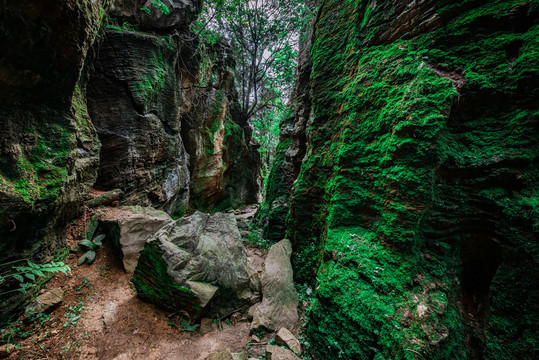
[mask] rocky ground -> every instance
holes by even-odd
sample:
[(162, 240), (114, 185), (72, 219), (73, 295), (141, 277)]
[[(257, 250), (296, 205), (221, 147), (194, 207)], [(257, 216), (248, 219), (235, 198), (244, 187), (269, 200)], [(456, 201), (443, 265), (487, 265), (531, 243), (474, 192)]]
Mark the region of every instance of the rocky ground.
[[(90, 265), (76, 266), (82, 253), (77, 251), (77, 244), (82, 238), (85, 226), (94, 212), (103, 216), (120, 215), (124, 210), (114, 207), (102, 207), (97, 210), (83, 214), (68, 230), (67, 243), (71, 250), (65, 261), (72, 269), (67, 275), (61, 273), (54, 276), (40, 292), (45, 295), (55, 289), (63, 294), (55, 308), (37, 316), (33, 322), (24, 317), (2, 332), (5, 345), (2, 353), (10, 359), (117, 359), (242, 359), (257, 358), (292, 359), (297, 358), (291, 352), (280, 347), (272, 348), (274, 333), (263, 334), (259, 330), (254, 336), (246, 308), (215, 319), (204, 319), (199, 323), (191, 326), (172, 313), (163, 311), (141, 300), (130, 280), (132, 275), (126, 273), (120, 260), (114, 256), (110, 242), (105, 241), (103, 247), (98, 249), (95, 261)], [(267, 251), (245, 243), (250, 262), (262, 269)], [(246, 226), (257, 207), (250, 207), (236, 212), (240, 227)], [(248, 231), (243, 229), (244, 238), (248, 236)]]

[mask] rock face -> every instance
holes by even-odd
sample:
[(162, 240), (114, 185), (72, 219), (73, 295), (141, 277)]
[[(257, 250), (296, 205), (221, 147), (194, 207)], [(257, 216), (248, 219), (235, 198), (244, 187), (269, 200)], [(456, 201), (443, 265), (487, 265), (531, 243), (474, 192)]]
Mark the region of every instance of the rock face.
[(290, 256), (292, 252), (292, 247), (290, 241), (285, 239), (271, 247), (265, 260), (264, 269), (261, 280), (263, 298), (261, 303), (257, 305), (253, 315), (253, 320), (251, 326), (254, 329), (262, 329), (275, 331), (284, 327), (291, 329), (296, 328), (299, 319), (297, 309), (299, 303), (299, 299), (294, 284), (292, 267), (290, 261)]
[[(539, 4), (526, 1), (465, 2), (431, 1), (397, 1), (375, 2), (323, 0), (316, 18), (310, 52), (312, 65), (305, 97), (310, 99), (310, 113), (306, 128), (307, 149), (289, 198), (278, 201), (289, 204), (286, 230), (296, 252), (293, 258), (298, 281), (312, 283), (315, 276), (316, 299), (310, 308), (307, 335), (319, 358), (330, 358), (341, 352), (342, 358), (406, 358), (416, 353), (429, 359), (468, 358), (532, 358), (537, 329), (529, 325), (539, 321), (538, 293), (533, 284), (538, 283), (537, 218), (537, 165), (538, 56)], [(287, 184), (291, 181), (278, 176), (270, 181)], [(290, 150), (291, 139), (279, 145)]]
[(182, 218), (171, 224), (166, 225), (147, 241), (142, 251), (132, 280), (140, 297), (168, 310), (179, 311), (193, 321), (208, 313), (214, 315), (235, 309), (244, 304), (249, 304), (253, 292), (249, 289), (249, 279), (247, 265), (247, 258), (233, 213), (217, 213), (213, 215), (196, 212), (193, 216)]
[(88, 104), (90, 113), (102, 144), (100, 165), (96, 188), (108, 190), (119, 188), (125, 192), (123, 203), (157, 207), (172, 213), (181, 213), (188, 203), (189, 180), (188, 159), (180, 134), (180, 116), (183, 94), (181, 84), (185, 81), (181, 63), (188, 63), (195, 47), (184, 46), (178, 35), (161, 37), (138, 32), (108, 29), (101, 49), (99, 58), (95, 65), (96, 70), (88, 85)]
[(162, 0), (158, 2), (151, 0), (116, 0), (112, 6), (111, 11), (115, 16), (120, 24), (127, 22), (133, 25), (138, 26), (142, 29), (161, 30), (165, 30), (178, 29), (187, 26), (194, 21), (202, 9), (202, 0)]
[[(188, 207), (203, 210), (218, 210), (243, 204), (257, 202), (260, 184), (260, 161), (256, 147), (249, 144), (249, 129), (240, 127), (236, 117), (237, 97), (234, 86), (234, 63), (226, 44), (221, 42), (211, 46), (200, 44), (195, 35), (188, 32), (156, 35), (161, 28), (150, 22), (144, 22), (146, 32), (136, 30), (137, 19), (123, 14), (134, 11), (145, 19), (147, 15), (139, 8), (133, 10), (131, 2), (127, 1), (120, 12), (112, 11), (112, 19), (118, 23), (129, 20), (132, 27), (112, 25), (108, 28), (93, 75), (88, 86), (88, 101), (90, 113), (102, 144), (100, 169), (96, 187), (103, 190), (119, 188), (126, 193), (123, 204), (138, 204), (162, 209), (172, 214), (182, 215)], [(168, 32), (174, 31), (174, 25), (166, 28)]]
[[(46, 260), (61, 246), (61, 235), (66, 219), (74, 215), (83, 198), (95, 180), (98, 161), (99, 145), (95, 131), (87, 112), (85, 97), (85, 86), (87, 73), (82, 67), (95, 56), (93, 45), (102, 25), (106, 1), (65, 0), (61, 1), (23, 1), (3, 2), (0, 6), (2, 17), (0, 27), (0, 260), (2, 264), (14, 259), (27, 258), (37, 261)], [(2, 299), (0, 309), (1, 319), (18, 305), (18, 301)]]
[(202, 210), (223, 210), (230, 207), (237, 207), (241, 204), (251, 204), (259, 202), (261, 160), (256, 145), (251, 144), (251, 136), (252, 130), (249, 124), (240, 125), (240, 110), (234, 81), (235, 63), (230, 47), (226, 42), (222, 41), (210, 47), (206, 56), (202, 59), (202, 63), (211, 66), (211, 71), (206, 73), (202, 82), (208, 84), (195, 95), (196, 100), (191, 109), (182, 120), (182, 134), (190, 159), (191, 180), (190, 195), (190, 206)]
[[(310, 82), (312, 63), (310, 56), (310, 50), (313, 33), (313, 19), (310, 27), (305, 35), (305, 40), (300, 43), (300, 49), (296, 74), (289, 112), (280, 125), (280, 140), (276, 150), (276, 155), (270, 173), (265, 197), (257, 214), (264, 231), (264, 238), (276, 241), (285, 238), (286, 228), (285, 220), (289, 209), (288, 201), (291, 193), (293, 184), (299, 173), (302, 162), (306, 152), (307, 141), (306, 136), (306, 126), (311, 111)], [(307, 0), (306, 5), (314, 12), (318, 4), (318, 0)]]

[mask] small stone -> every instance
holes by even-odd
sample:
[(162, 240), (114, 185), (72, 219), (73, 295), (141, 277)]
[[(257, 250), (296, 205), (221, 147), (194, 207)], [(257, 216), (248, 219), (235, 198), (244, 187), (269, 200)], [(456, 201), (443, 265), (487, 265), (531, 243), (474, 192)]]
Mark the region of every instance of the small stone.
[(258, 343), (262, 342), (261, 341), (260, 337), (256, 336), (257, 335), (252, 335), (251, 338), (252, 341)]
[(268, 345), (266, 348), (266, 360), (302, 360), (297, 356), (292, 352), (293, 351), (278, 346), (272, 345)]
[(248, 353), (241, 351), (243, 352), (237, 353), (232, 353), (233, 360), (248, 360)]
[(50, 312), (56, 308), (63, 300), (64, 292), (61, 288), (55, 288), (37, 297), (26, 309), (26, 315), (35, 315), (41, 313), (45, 313)]
[(232, 325), (235, 325), (240, 322), (242, 318), (241, 313), (237, 312), (235, 313), (233, 313), (230, 317), (230, 321)]
[(15, 351), (16, 349), (15, 345), (11, 344), (8, 344), (0, 346), (0, 358), (4, 358), (7, 357)]
[(296, 353), (296, 354), (301, 355), (301, 346), (299, 341), (289, 330), (285, 328), (281, 328), (278, 332), (275, 337), (276, 344), (285, 346)]

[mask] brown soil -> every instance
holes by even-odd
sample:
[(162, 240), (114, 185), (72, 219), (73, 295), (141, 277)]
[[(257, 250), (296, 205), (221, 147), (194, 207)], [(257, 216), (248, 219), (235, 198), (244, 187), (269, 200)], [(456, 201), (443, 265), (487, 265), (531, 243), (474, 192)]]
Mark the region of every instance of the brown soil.
[[(84, 264), (80, 267), (76, 265), (81, 253), (76, 253), (72, 250), (65, 261), (72, 269), (69, 275), (58, 274), (48, 282), (42, 292), (59, 287), (65, 291), (64, 300), (49, 316), (30, 324), (20, 321), (9, 330), (13, 334), (11, 343), (20, 344), (17, 350), (8, 357), (12, 359), (111, 359), (115, 360), (134, 359), (182, 359), (191, 360), (204, 359), (213, 352), (224, 350), (239, 352), (245, 349), (250, 337), (250, 324), (244, 317), (234, 325), (229, 324), (228, 319), (222, 319), (217, 329), (203, 335), (197, 330), (193, 332), (181, 331), (181, 327), (170, 315), (139, 299), (130, 281), (130, 276), (125, 273), (119, 260), (114, 257), (110, 249), (106, 245), (98, 250), (96, 260), (90, 265)], [(67, 232), (67, 242), (70, 249), (77, 249), (77, 242), (81, 240), (86, 222), (94, 212), (121, 211), (113, 208), (100, 209), (92, 211), (88, 210)], [(249, 249), (249, 255), (257, 257), (255, 261), (263, 264), (263, 253), (258, 250)], [(259, 356), (263, 353), (262, 347), (254, 345), (250, 355)]]

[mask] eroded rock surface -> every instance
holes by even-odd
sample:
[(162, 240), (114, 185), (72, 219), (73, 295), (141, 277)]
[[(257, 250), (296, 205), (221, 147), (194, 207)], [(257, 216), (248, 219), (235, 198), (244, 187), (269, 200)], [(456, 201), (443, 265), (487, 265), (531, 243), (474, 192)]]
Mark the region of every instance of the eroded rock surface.
[[(48, 260), (61, 246), (66, 220), (73, 217), (95, 179), (98, 162), (99, 144), (94, 128), (88, 115), (85, 97), (86, 71), (82, 69), (87, 61), (93, 61), (95, 50), (93, 46), (103, 23), (106, 5), (106, 1), (63, 0), (59, 1), (21, 1), (1, 2), (0, 43), (0, 249), (0, 264), (16, 259), (27, 258), (35, 261)], [(0, 309), (0, 318), (9, 313), (18, 305), (18, 301), (2, 299)], [(17, 284), (3, 283), (4, 290)]]
[(202, 0), (161, 0), (159, 6), (156, 1), (148, 0), (116, 0), (111, 8), (111, 12), (117, 17), (120, 24), (126, 21), (135, 26), (138, 26), (143, 29), (170, 30), (185, 27), (192, 23), (196, 18), (202, 9)]
[[(312, 284), (316, 297), (310, 309), (306, 333), (318, 358), (332, 358), (339, 352), (343, 358), (407, 357), (415, 356), (433, 359), (464, 358), (528, 358), (538, 332), (528, 325), (539, 320), (538, 291), (531, 290), (538, 281), (537, 218), (536, 186), (539, 176), (537, 165), (538, 54), (539, 4), (529, 1), (460, 2), (438, 1), (355, 1), (323, 0), (314, 23), (309, 53), (311, 66), (302, 91), (309, 113), (305, 128), (306, 151), (295, 177), (289, 180), (289, 172), (277, 170), (270, 177), (269, 186), (290, 191), (273, 191), (268, 198), (266, 234), (286, 234), (293, 241), (296, 280)], [(287, 120), (274, 169), (293, 169), (294, 129), (301, 119), (296, 116), (293, 122)]]

